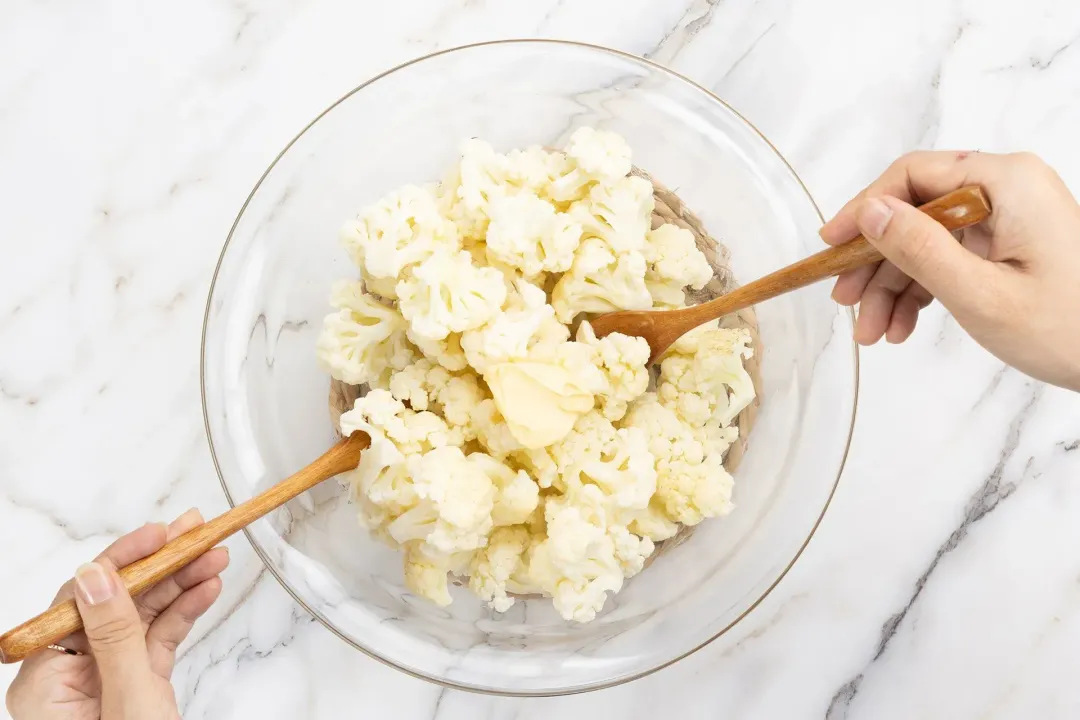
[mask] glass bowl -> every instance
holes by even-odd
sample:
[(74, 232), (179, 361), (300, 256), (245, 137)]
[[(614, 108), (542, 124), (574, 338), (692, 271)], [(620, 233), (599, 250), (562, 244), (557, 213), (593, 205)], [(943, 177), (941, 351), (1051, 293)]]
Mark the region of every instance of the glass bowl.
[[(214, 461), (230, 503), (240, 503), (299, 469), (327, 449), (335, 439), (328, 409), (328, 376), (316, 363), (315, 344), (333, 281), (356, 273), (337, 239), (339, 226), (365, 205), (404, 183), (434, 180), (456, 159), (460, 140), (479, 135), (501, 150), (531, 145), (562, 146), (576, 127), (589, 125), (619, 132), (630, 143), (636, 165), (677, 194), (728, 251), (735, 278), (752, 279), (819, 250), (820, 214), (799, 178), (771, 144), (736, 112), (700, 86), (649, 61), (598, 47), (556, 41), (505, 41), (447, 50), (403, 65), (354, 89), (317, 117), (274, 160), (245, 202), (226, 241), (208, 299), (203, 338), (202, 383), (205, 420)], [(520, 601), (504, 615), (489, 610), (464, 588), (452, 587), (453, 605), (442, 609), (405, 591), (400, 555), (366, 535), (341, 486), (331, 480), (248, 528), (248, 537), (270, 570), (295, 598), (328, 628), (365, 653), (411, 674), (460, 689), (519, 695), (563, 694), (610, 686), (660, 669), (721, 636), (751, 611), (791, 568), (816, 528), (833, 494), (848, 450), (857, 395), (857, 354), (851, 339), (852, 315), (831, 302), (827, 285), (821, 283), (758, 306), (760, 408), (736, 474), (734, 513), (705, 523), (626, 585), (592, 624), (565, 623), (544, 598)]]

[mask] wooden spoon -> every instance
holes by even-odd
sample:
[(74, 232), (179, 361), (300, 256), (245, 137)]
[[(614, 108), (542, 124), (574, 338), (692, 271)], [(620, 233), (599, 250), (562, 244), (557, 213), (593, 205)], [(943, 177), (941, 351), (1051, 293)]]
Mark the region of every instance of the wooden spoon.
[[(884, 257), (861, 235), (848, 243), (827, 249), (779, 270), (706, 303), (674, 310), (622, 311), (605, 314), (594, 319), (591, 324), (598, 338), (614, 332), (645, 338), (651, 349), (650, 363), (654, 362), (682, 335), (700, 325), (780, 295), (859, 267), (882, 261)], [(990, 204), (981, 187), (968, 185), (918, 208), (952, 232), (982, 222), (991, 214)]]
[[(340, 473), (356, 468), (362, 451), (368, 447), (370, 439), (364, 432), (355, 432), (348, 438), (342, 439), (311, 464), (265, 491), (217, 517), (169, 542), (156, 552), (120, 570), (119, 574), (130, 594), (137, 595), (190, 563), (229, 536), (321, 482)], [(58, 604), (0, 636), (0, 663), (13, 663), (81, 629), (83, 623), (73, 599)]]

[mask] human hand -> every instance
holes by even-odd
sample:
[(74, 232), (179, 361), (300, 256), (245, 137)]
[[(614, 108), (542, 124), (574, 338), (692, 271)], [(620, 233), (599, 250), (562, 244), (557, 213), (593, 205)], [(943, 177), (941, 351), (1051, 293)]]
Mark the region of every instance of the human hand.
[(189, 510), (166, 527), (163, 523), (149, 524), (120, 538), (92, 562), (77, 569), (76, 578), (59, 589), (54, 605), (74, 596), (86, 630), (71, 635), (58, 643), (60, 647), (83, 654), (71, 655), (49, 647), (26, 658), (7, 693), (7, 708), (14, 720), (155, 720), (180, 717), (170, 680), (177, 646), (186, 638), (194, 622), (208, 610), (221, 592), (220, 574), (229, 562), (226, 548), (214, 549), (132, 600), (115, 571), (154, 552), (170, 540), (204, 523), (198, 510)]
[[(874, 344), (884, 335), (890, 344), (905, 341), (913, 331), (920, 311), (937, 297), (969, 335), (1000, 359), (1035, 378), (1080, 391), (1080, 207), (1058, 175), (1038, 157), (1027, 153), (1008, 155), (956, 152), (915, 152), (900, 158), (821, 229), (822, 239), (836, 246), (861, 233), (887, 258), (882, 263), (843, 274), (834, 285), (833, 298), (842, 305), (860, 305), (854, 338), (862, 345)], [(980, 185), (988, 195), (993, 211), (987, 222), (964, 231), (960, 244), (946, 229), (913, 207), (966, 185)]]

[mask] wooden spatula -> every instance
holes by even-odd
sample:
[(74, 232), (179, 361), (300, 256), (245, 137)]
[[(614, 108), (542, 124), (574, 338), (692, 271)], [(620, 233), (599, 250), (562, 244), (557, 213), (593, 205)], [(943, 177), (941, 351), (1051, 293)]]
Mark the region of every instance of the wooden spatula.
[[(218, 544), (224, 539), (326, 479), (355, 468), (359, 463), (361, 452), (369, 446), (370, 439), (365, 433), (356, 432), (336, 444), (311, 464), (265, 491), (219, 516), (169, 542), (156, 552), (120, 570), (119, 574), (131, 595), (139, 594), (180, 569)], [(51, 608), (0, 636), (0, 663), (18, 662), (30, 654), (60, 640), (84, 627), (74, 600), (68, 600)]]
[[(885, 258), (861, 235), (846, 244), (829, 248), (736, 289), (707, 303), (680, 309), (654, 311), (621, 311), (601, 315), (590, 323), (599, 338), (614, 332), (646, 338), (652, 351), (649, 363), (654, 362), (683, 334), (702, 324), (783, 294), (862, 266), (878, 262)], [(989, 201), (980, 187), (968, 185), (918, 208), (952, 232), (984, 221), (992, 213)]]

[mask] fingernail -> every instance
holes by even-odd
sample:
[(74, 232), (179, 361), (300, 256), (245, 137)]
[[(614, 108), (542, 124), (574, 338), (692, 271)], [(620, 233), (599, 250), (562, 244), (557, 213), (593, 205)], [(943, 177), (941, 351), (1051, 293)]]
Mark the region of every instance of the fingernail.
[(89, 605), (96, 605), (107, 601), (115, 595), (115, 588), (111, 578), (104, 568), (95, 563), (88, 563), (79, 567), (75, 572), (76, 590), (82, 600)]
[(884, 234), (893, 214), (892, 208), (879, 198), (872, 198), (861, 204), (857, 212), (856, 221), (860, 230), (868, 239), (880, 239)]

